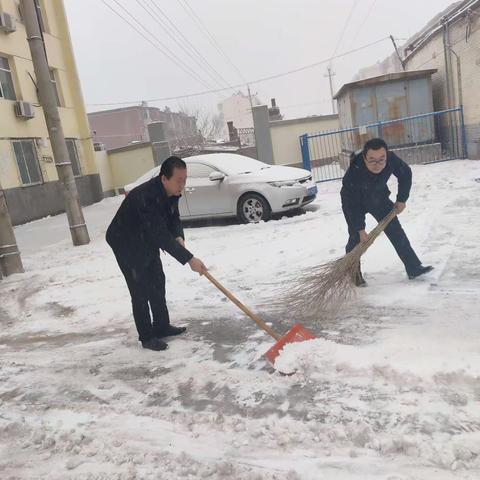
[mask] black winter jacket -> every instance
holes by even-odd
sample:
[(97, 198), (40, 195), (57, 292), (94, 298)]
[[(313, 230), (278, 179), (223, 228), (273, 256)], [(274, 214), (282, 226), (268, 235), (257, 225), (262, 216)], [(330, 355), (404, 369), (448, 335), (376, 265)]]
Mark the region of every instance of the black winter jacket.
[(356, 154), (343, 178), (341, 191), (342, 207), (349, 223), (353, 229), (358, 231), (365, 229), (365, 214), (376, 210), (384, 204), (388, 199), (390, 192), (387, 186), (387, 182), (392, 174), (396, 176), (398, 180), (398, 193), (396, 199), (399, 202), (406, 202), (409, 196), (412, 182), (412, 173), (410, 167), (394, 153), (389, 151), (387, 155), (387, 160), (385, 168), (378, 174), (371, 173), (367, 168), (364, 162), (362, 153)]
[(194, 256), (176, 241), (177, 237), (185, 238), (179, 215), (178, 206), (179, 197), (174, 196), (168, 197), (159, 177), (158, 176), (132, 190), (123, 201), (120, 207), (107, 230), (106, 237), (107, 242), (112, 248), (117, 258), (130, 267), (140, 270), (150, 264), (154, 257), (159, 255), (159, 248), (167, 252), (184, 265)]

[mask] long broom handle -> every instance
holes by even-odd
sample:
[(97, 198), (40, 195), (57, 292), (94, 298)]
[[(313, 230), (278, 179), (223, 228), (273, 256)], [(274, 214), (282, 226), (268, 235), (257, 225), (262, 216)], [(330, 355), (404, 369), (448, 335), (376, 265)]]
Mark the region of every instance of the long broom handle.
[(395, 209), (392, 209), (387, 216), (382, 219), (368, 235), (366, 240), (363, 245), (365, 251), (385, 229), (389, 224), (397, 215)]
[(361, 259), (360, 258), (368, 249), (385, 229), (391, 221), (395, 218), (397, 214), (394, 208), (368, 233), (366, 240), (357, 244), (352, 251), (345, 255), (355, 262)]
[(281, 336), (273, 330), (262, 320), (256, 315), (247, 307), (243, 304), (228, 290), (221, 284), (207, 271), (202, 274), (213, 284), (230, 300), (236, 305), (262, 329), (271, 336), (277, 341), (281, 339)]

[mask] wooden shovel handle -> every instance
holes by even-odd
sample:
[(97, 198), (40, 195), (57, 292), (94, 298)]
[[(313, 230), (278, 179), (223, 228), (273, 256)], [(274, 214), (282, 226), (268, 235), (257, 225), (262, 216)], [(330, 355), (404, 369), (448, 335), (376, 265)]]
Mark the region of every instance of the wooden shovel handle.
[(262, 329), (276, 340), (280, 340), (281, 336), (273, 330), (262, 320), (256, 315), (247, 307), (243, 304), (228, 290), (222, 285), (207, 271), (202, 274), (213, 284), (230, 300), (236, 305), (248, 316)]

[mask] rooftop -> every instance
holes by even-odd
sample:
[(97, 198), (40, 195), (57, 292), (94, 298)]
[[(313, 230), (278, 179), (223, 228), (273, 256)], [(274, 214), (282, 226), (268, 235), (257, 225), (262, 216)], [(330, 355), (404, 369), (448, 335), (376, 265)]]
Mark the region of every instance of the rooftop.
[(338, 99), (342, 95), (348, 90), (352, 88), (382, 83), (385, 83), (403, 79), (409, 79), (427, 76), (427, 75), (431, 75), (437, 72), (437, 69), (427, 69), (423, 70), (406, 71), (395, 73), (391, 73), (347, 83), (343, 85), (333, 98)]

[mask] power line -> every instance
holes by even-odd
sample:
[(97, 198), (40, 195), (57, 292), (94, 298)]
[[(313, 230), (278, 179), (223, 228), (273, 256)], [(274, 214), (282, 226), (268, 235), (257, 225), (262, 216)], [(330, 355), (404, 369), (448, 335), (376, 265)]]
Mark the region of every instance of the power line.
[[(175, 33), (172, 33), (171, 28), (164, 20), (160, 18), (156, 12), (151, 9), (152, 7), (146, 4), (143, 4), (140, 0), (136, 0), (137, 4), (146, 11), (149, 16), (159, 25), (163, 28), (169, 37), (212, 79), (215, 83), (221, 87), (228, 84), (214, 68), (210, 66), (213, 74), (206, 68), (206, 64), (209, 65), (205, 58), (197, 50), (197, 56), (199, 56), (201, 61), (198, 60), (196, 56), (189, 51), (176, 37)], [(155, 3), (152, 5), (156, 6)], [(220, 81), (217, 79), (220, 78)]]
[(212, 88), (203, 79), (180, 60), (175, 58), (172, 54), (168, 52), (168, 47), (165, 47), (157, 37), (144, 27), (142, 23), (135, 18), (131, 13), (116, 0), (112, 0), (119, 6), (145, 31), (159, 43), (162, 47), (155, 43), (133, 24), (123, 16), (104, 0), (101, 0), (103, 4), (124, 21), (155, 48), (168, 58), (186, 73), (207, 88)]
[[(383, 37), (383, 38), (367, 44), (326, 59), (307, 65), (281, 73), (242, 83), (231, 86), (233, 88), (239, 88), (248, 84), (257, 84), (310, 69), (328, 63), (332, 60), (341, 58), (373, 46), (386, 40), (390, 40), (390, 37)], [(208, 94), (221, 92), (229, 89), (229, 87), (219, 89), (211, 90), (176, 96), (165, 97), (147, 100), (149, 102), (155, 102), (175, 100), (200, 96)], [(103, 103), (87, 104), (90, 106), (103, 106), (116, 105), (139, 104), (142, 100), (138, 100), (134, 101), (115, 102), (107, 103)]]
[(188, 39), (178, 27), (170, 19), (160, 7), (156, 4), (154, 0), (150, 0), (154, 8), (160, 12), (160, 13), (167, 21), (178, 34), (191, 48), (199, 57), (203, 59), (206, 65), (221, 78), (223, 82), (227, 85), (230, 83), (221, 75), (218, 72), (208, 61)]
[(130, 12), (122, 5), (120, 4), (118, 0), (113, 0), (116, 4), (120, 6), (133, 20), (139, 24), (141, 28), (145, 31), (152, 37), (161, 45), (162, 49), (166, 50), (170, 59), (174, 60), (177, 64), (179, 63), (195, 77), (201, 81), (205, 86), (206, 84), (208, 89), (213, 87), (195, 71), (188, 65), (176, 55), (172, 52), (170, 48), (161, 41), (158, 36), (154, 34), (145, 27), (141, 21), (140, 21)]
[(192, 18), (199, 28), (199, 29), (216, 50), (219, 52), (236, 71), (244, 83), (248, 83), (240, 69), (235, 65), (212, 34), (198, 15), (189, 4), (187, 0), (177, 0), (178, 2), (189, 16)]
[(333, 77), (335, 74), (332, 67), (332, 62), (333, 58), (336, 54), (345, 34), (346, 30), (356, 6), (359, 0), (354, 0), (351, 7), (338, 40), (331, 58), (327, 68), (327, 76), (329, 80), (329, 85), (331, 96), (332, 114), (335, 114), (335, 103), (333, 85)]
[(375, 5), (377, 1), (378, 0), (373, 0), (368, 10), (359, 27), (356, 31), (354, 35), (352, 36), (352, 40), (350, 44), (350, 48), (352, 46), (356, 39), (359, 34), (363, 28), (371, 14)]
[(358, 0), (354, 0), (350, 9), (349, 13), (345, 22), (342, 30), (332, 55), (332, 60), (334, 56), (335, 56), (342, 41), (348, 25), (352, 16), (354, 10), (358, 2)]

